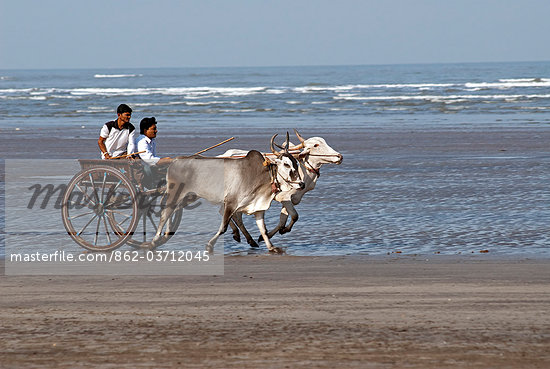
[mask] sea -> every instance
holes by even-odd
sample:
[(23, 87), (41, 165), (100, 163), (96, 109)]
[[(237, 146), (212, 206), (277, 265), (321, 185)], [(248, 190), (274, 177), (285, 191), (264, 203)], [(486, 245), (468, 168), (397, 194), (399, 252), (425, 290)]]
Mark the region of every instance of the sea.
[[(96, 158), (97, 139), (102, 123), (116, 118), (115, 107), (124, 102), (133, 108), (133, 123), (137, 126), (142, 117), (155, 116), (159, 122), (159, 150), (170, 156), (189, 154), (233, 136), (239, 138), (211, 153), (216, 155), (229, 148), (269, 150), (269, 138), (277, 133), (281, 143), (287, 130), (295, 143), (294, 127), (305, 137), (320, 136), (344, 156), (342, 165), (323, 165), (317, 186), (297, 207), (300, 217), (291, 233), (275, 236), (272, 241), (291, 255), (450, 255), (550, 257), (550, 150), (547, 139), (550, 135), (550, 62), (396, 65), (182, 68), (27, 70), (0, 70), (0, 131), (8, 142), (3, 146), (2, 163), (17, 159), (61, 159)], [(245, 243), (236, 243), (228, 233), (224, 239), (224, 253), (231, 255), (266, 253), (265, 247), (254, 251)], [(274, 202), (266, 215), (266, 224), (269, 229), (278, 222), (280, 205)], [(246, 226), (256, 238), (258, 231), (251, 217), (245, 217)], [(1, 212), (3, 228), (2, 241), (10, 230), (5, 227), (9, 211)], [(7, 194), (3, 184), (2, 203), (5, 208)], [(185, 228), (185, 216), (180, 227)]]

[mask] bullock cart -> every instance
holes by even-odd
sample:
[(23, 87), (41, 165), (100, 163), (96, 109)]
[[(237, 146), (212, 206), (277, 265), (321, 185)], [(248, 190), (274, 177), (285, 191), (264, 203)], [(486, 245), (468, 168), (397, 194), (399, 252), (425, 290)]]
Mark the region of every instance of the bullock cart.
[[(66, 231), (77, 244), (90, 251), (111, 251), (127, 244), (136, 248), (151, 248), (151, 241), (157, 230), (157, 226), (163, 205), (163, 196), (165, 188), (161, 179), (163, 174), (152, 175), (150, 168), (140, 160), (91, 160), (79, 160), (81, 169), (69, 182), (65, 191), (62, 204), (62, 218)], [(175, 210), (167, 224), (167, 230), (160, 239), (155, 240), (155, 247), (164, 244), (174, 234), (181, 221), (183, 209)]]

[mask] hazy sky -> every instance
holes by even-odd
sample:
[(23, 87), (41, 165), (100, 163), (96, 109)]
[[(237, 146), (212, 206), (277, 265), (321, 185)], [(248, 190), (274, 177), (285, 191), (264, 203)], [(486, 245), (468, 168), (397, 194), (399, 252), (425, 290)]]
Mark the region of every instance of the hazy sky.
[(377, 64), (500, 61), (531, 61), (550, 60), (550, 0), (150, 0), (0, 0), (0, 68), (57, 68), (234, 66)]

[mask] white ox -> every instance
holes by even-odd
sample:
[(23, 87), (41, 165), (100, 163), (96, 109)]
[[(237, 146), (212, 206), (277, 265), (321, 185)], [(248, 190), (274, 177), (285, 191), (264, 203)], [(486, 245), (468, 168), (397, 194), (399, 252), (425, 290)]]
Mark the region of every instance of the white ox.
[[(313, 137), (305, 139), (295, 130), (296, 135), (300, 141), (300, 145), (289, 147), (289, 151), (295, 151), (298, 155), (300, 166), (299, 171), (305, 185), (304, 189), (292, 189), (288, 191), (281, 191), (277, 193), (274, 199), (282, 203), (279, 224), (274, 228), (266, 235), (270, 238), (278, 232), (282, 234), (290, 232), (299, 217), (295, 207), (306, 193), (314, 189), (317, 181), (320, 175), (320, 169), (322, 165), (331, 163), (339, 165), (343, 161), (343, 156), (328, 145), (324, 139), (320, 137)], [(231, 223), (233, 231), (233, 238), (240, 243), (239, 228), (247, 240), (252, 247), (258, 247), (258, 245), (246, 229), (242, 221), (242, 213), (236, 212), (232, 219), (235, 224)], [(221, 157), (242, 156), (247, 154), (246, 150), (232, 149), (219, 156)], [(291, 218), (290, 224), (286, 225), (289, 214)], [(258, 240), (260, 242), (266, 238), (261, 235)]]
[(252, 150), (242, 159), (226, 158), (207, 158), (198, 156), (184, 157), (178, 157), (170, 166), (167, 173), (166, 200), (167, 205), (162, 211), (155, 237), (152, 242), (153, 246), (162, 236), (162, 230), (176, 208), (181, 206), (189, 196), (202, 198), (214, 203), (221, 204), (222, 221), (217, 233), (208, 241), (207, 250), (211, 253), (218, 237), (225, 232), (230, 221), (235, 213), (255, 214), (257, 225), (270, 252), (283, 252), (280, 248), (274, 247), (267, 236), (267, 232), (264, 221), (264, 213), (269, 207), (276, 194), (272, 191), (274, 184), (278, 184), (281, 191), (290, 191), (305, 188), (301, 177), (297, 160), (288, 153), (288, 132), (285, 150), (280, 153), (273, 148), (275, 135), (271, 139), (271, 149), (277, 156), (268, 164), (260, 152)]

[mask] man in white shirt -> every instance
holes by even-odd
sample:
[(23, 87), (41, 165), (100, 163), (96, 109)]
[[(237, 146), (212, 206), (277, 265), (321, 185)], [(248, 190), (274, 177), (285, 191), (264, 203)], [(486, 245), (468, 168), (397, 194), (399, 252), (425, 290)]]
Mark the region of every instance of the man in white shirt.
[(137, 152), (141, 152), (139, 155), (141, 159), (150, 165), (161, 165), (168, 164), (173, 160), (169, 157), (165, 157), (161, 158), (157, 156), (156, 147), (157, 123), (155, 117), (143, 118), (140, 123), (140, 135), (137, 141)]
[(130, 122), (132, 110), (127, 104), (120, 104), (117, 109), (118, 120), (105, 123), (100, 132), (100, 136), (98, 140), (98, 145), (102, 154), (102, 159), (108, 159), (115, 158), (122, 155), (135, 153), (135, 137), (136, 135), (135, 128)]

